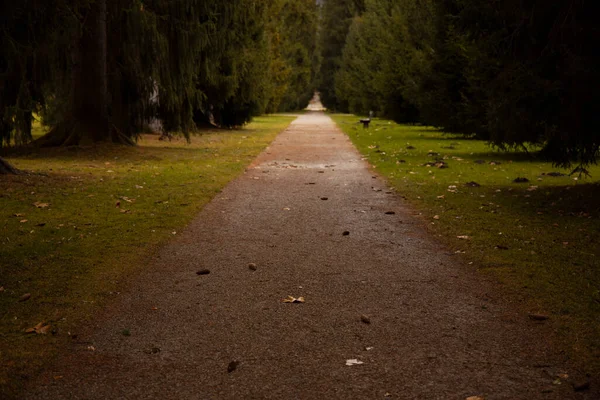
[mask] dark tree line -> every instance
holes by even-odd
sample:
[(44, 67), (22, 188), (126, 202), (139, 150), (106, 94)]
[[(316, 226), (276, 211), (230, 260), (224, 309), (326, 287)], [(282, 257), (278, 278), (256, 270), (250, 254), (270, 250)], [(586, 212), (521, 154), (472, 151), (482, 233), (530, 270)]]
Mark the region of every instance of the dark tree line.
[(317, 6), (313, 0), (226, 0), (218, 1), (196, 0), (19, 0), (0, 4), (0, 147), (30, 143), (33, 117), (38, 115), (52, 130), (35, 143), (43, 146), (76, 145), (106, 141), (132, 144), (149, 120), (159, 119), (165, 131), (189, 132), (206, 123), (227, 127), (241, 126), (260, 113), (302, 108), (307, 104), (313, 89), (317, 22)]
[(335, 41), (329, 40), (325, 31), (321, 43), (323, 50), (322, 89), (330, 95), (323, 97), (326, 107), (363, 114), (371, 110), (400, 122), (419, 122), (436, 126), (448, 131), (486, 139), (500, 148), (518, 148), (533, 145), (558, 165), (567, 166), (574, 162), (585, 164), (596, 163), (600, 146), (600, 136), (595, 132), (600, 125), (600, 32), (594, 19), (593, 3), (585, 0), (559, 0), (550, 2), (539, 0), (364, 0), (364, 9), (357, 9), (355, 0), (327, 0), (324, 5), (323, 28), (334, 24), (335, 16), (327, 13), (328, 7), (355, 11), (343, 14), (342, 22), (352, 17), (352, 23), (339, 23)]

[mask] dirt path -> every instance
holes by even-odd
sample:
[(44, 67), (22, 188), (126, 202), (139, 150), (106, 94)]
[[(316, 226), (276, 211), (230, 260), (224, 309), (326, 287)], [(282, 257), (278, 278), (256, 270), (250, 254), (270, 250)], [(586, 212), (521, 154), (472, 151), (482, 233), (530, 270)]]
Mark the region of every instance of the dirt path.
[[(115, 399), (373, 399), (389, 397), (403, 399), (464, 399), (470, 396), (483, 396), (487, 399), (557, 399), (580, 398), (568, 384), (552, 385), (562, 367), (547, 350), (545, 324), (535, 322), (494, 298), (494, 288), (427, 237), (398, 196), (388, 191), (381, 180), (374, 177), (349, 141), (323, 113), (312, 113), (298, 118), (244, 174), (217, 196), (176, 240), (166, 247), (133, 285), (71, 350), (39, 379), (24, 398)], [(281, 300), (289, 295), (305, 297), (305, 304), (285, 304)], [(348, 359), (357, 359), (364, 364), (347, 366)], [(202, 268), (211, 270), (209, 275), (196, 275)], [(363, 314), (370, 319), (370, 324), (360, 321)], [(249, 262), (257, 265), (256, 271), (249, 269)]]

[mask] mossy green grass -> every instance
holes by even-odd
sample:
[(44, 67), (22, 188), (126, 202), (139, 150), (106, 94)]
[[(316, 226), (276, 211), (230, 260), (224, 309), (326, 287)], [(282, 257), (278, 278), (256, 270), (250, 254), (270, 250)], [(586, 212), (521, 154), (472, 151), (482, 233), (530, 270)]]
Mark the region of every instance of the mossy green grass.
[(570, 175), (571, 171), (557, 168), (536, 158), (533, 152), (497, 152), (485, 142), (442, 133), (435, 129), (421, 126), (401, 125), (385, 120), (374, 119), (369, 128), (364, 129), (356, 116), (332, 114), (333, 118), (371, 164), (410, 205), (430, 231), (454, 253), (484, 274), (501, 283), (501, 287), (522, 305), (523, 312), (547, 314), (550, 318), (546, 323), (553, 324), (559, 333), (558, 337), (568, 354), (586, 366), (588, 370), (597, 375), (600, 371), (600, 166), (588, 167), (591, 176)]
[[(6, 159), (28, 175), (0, 176), (0, 348), (0, 398), (16, 397), (24, 384), (55, 356), (60, 348), (77, 334), (79, 327), (91, 318), (121, 290), (125, 281), (142, 269), (155, 250), (177, 235), (226, 184), (243, 172), (245, 167), (295, 118), (288, 116), (268, 116), (257, 118), (243, 130), (205, 132), (191, 137), (191, 143), (176, 138), (172, 141), (159, 141), (157, 135), (144, 135), (135, 147), (106, 145), (90, 148), (63, 148), (35, 150), (25, 155), (5, 155)], [(40, 323), (51, 325), (46, 334), (24, 333)], [(117, 333), (127, 327), (115, 327)]]

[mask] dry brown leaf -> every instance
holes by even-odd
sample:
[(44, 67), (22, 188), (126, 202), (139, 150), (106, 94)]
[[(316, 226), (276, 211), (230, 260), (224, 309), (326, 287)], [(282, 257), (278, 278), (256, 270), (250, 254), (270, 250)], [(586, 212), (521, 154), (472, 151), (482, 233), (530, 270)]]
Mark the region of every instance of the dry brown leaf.
[(36, 202), (32, 204), (34, 205), (34, 206), (41, 209), (49, 207), (49, 203), (37, 202)]
[(463, 240), (470, 240), (471, 238), (469, 236), (465, 235), (461, 235), (459, 236), (456, 237)]
[(20, 220), (20, 223), (25, 223), (29, 221), (26, 219), (22, 219), (24, 220)]
[(467, 400), (485, 400), (485, 398), (480, 396), (471, 396), (467, 398), (465, 399)]
[(31, 298), (31, 294), (30, 293), (26, 293), (24, 294), (20, 297), (19, 302), (23, 302), (29, 300)]
[(45, 334), (49, 333), (51, 329), (51, 325), (45, 325), (37, 330), (37, 333), (40, 334)]
[(365, 363), (357, 359), (349, 359), (347, 360), (346, 361), (346, 366), (351, 366), (364, 364)]
[(293, 296), (289, 296), (285, 299), (283, 299), (283, 302), (286, 303), (305, 303), (305, 301), (304, 297), (300, 296), (302, 297), (294, 298)]
[(12, 215), (15, 217), (23, 217), (26, 215), (21, 213), (17, 213)]
[(25, 329), (25, 333), (26, 333), (47, 334), (51, 329), (51, 325), (47, 324), (44, 322), (40, 322), (34, 327)]

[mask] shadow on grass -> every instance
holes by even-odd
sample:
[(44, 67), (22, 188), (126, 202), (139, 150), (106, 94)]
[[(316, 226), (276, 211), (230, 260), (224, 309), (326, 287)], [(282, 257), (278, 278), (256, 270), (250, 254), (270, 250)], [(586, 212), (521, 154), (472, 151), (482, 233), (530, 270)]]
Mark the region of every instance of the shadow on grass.
[(153, 145), (143, 142), (135, 146), (130, 146), (110, 144), (103, 144), (87, 147), (80, 147), (76, 146), (70, 147), (39, 148), (29, 147), (17, 147), (4, 149), (0, 152), (0, 156), (15, 159), (41, 160), (46, 159), (56, 161), (58, 160), (71, 161), (77, 160), (82, 161), (96, 161), (113, 160), (124, 157), (127, 158), (127, 162), (143, 160), (150, 155), (155, 157), (163, 154), (167, 157), (175, 153), (191, 154), (196, 153), (201, 154), (213, 151), (212, 148), (206, 145), (211, 143), (203, 143), (203, 145), (193, 144), (187, 144), (184, 142), (167, 142), (159, 142)]

